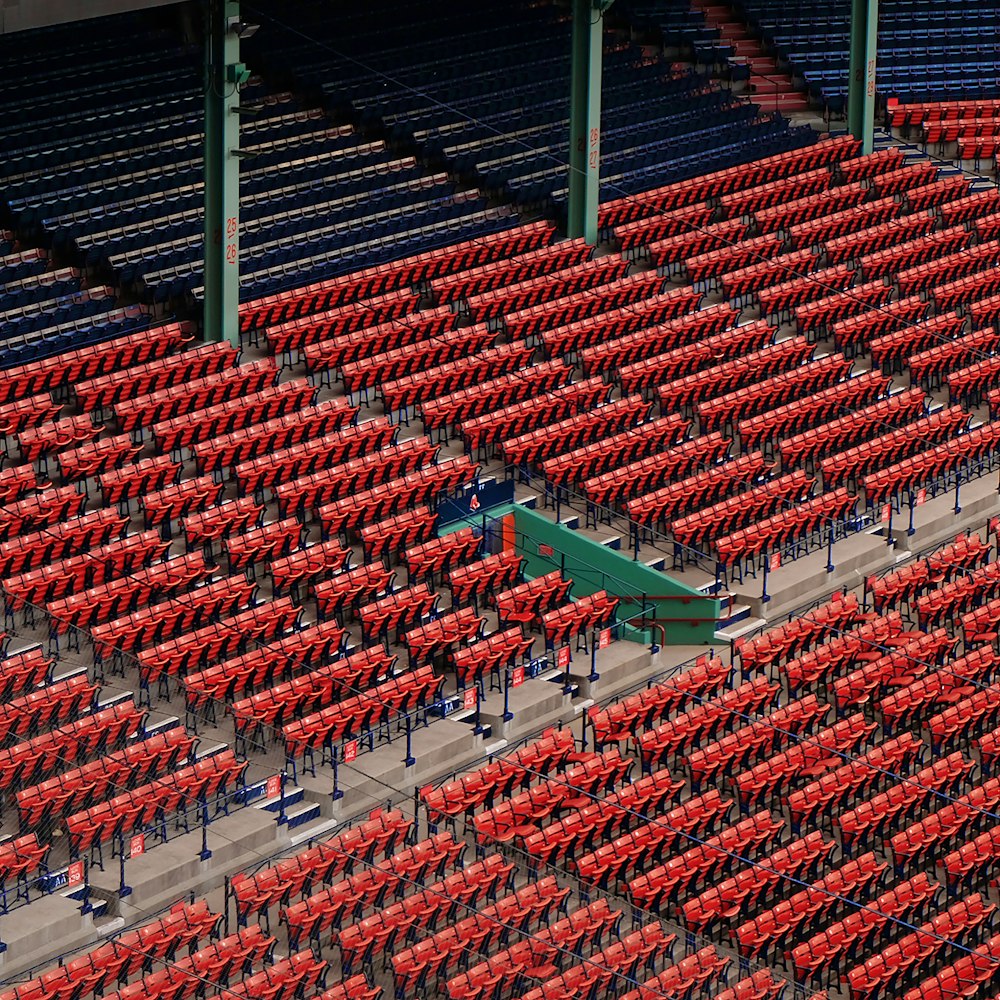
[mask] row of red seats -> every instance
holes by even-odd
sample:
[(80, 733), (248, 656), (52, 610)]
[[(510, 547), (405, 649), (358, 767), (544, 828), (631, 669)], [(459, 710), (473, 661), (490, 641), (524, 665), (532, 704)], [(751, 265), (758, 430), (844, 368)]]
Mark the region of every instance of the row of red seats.
[(986, 603), (1000, 595), (1000, 563), (994, 561), (957, 576), (954, 580), (942, 582), (939, 586), (916, 599), (914, 606), (921, 627), (926, 628), (949, 623), (971, 608)]
[[(930, 296), (938, 313), (963, 307), (973, 319), (974, 328), (979, 328), (992, 322), (995, 315), (995, 301), (992, 277), (995, 271), (993, 266), (981, 266), (979, 270), (948, 282), (938, 284), (932, 288)], [(985, 299), (986, 303), (978, 304)]]
[(0, 403), (7, 403), (43, 393), (131, 366), (145, 364), (163, 358), (190, 341), (193, 328), (191, 323), (171, 323), (134, 332), (121, 337), (65, 352), (5, 370), (3, 386), (0, 390)]
[[(881, 308), (892, 300), (892, 289), (877, 278), (849, 288), (849, 294), (829, 289), (824, 297), (816, 299), (810, 297), (809, 301), (795, 306), (793, 311), (797, 330), (801, 334), (817, 339), (826, 334), (839, 322), (873, 308)], [(797, 298), (802, 299), (802, 293), (796, 293)]]
[(716, 303), (684, 316), (622, 334), (609, 330), (607, 339), (578, 351), (577, 361), (586, 376), (613, 372), (628, 364), (693, 343), (733, 328), (738, 316), (737, 311), (727, 303)]
[[(610, 306), (600, 301), (595, 306), (606, 306), (602, 310), (589, 312), (584, 317), (575, 319), (564, 309), (560, 310), (561, 315), (552, 317), (531, 310), (507, 318), (507, 331), (512, 336), (526, 337), (530, 334), (539, 336), (547, 358), (570, 356), (606, 341), (697, 313), (703, 297), (701, 293), (688, 285), (635, 299), (621, 306)], [(583, 313), (584, 300), (578, 302)]]
[(556, 237), (555, 227), (550, 222), (538, 221), (472, 240), (431, 250), (387, 264), (381, 264), (314, 284), (242, 304), (240, 311), (240, 331), (247, 332), (320, 310), (401, 289), (448, 274), (456, 273), (553, 244)]
[(628, 430), (644, 423), (650, 414), (651, 404), (636, 393), (584, 412), (575, 414), (560, 421), (542, 426), (502, 441), (499, 450), (507, 464), (522, 467), (536, 467), (549, 455), (575, 449), (604, 437)]
[(367, 692), (361, 693), (283, 726), (281, 730), (286, 755), (294, 774), (295, 762), (304, 756), (310, 763), (316, 749), (321, 749), (327, 755), (335, 754), (337, 742), (366, 735), (372, 726), (387, 722), (397, 715), (404, 714), (424, 707), (438, 698), (444, 679), (435, 676), (432, 667), (425, 666), (400, 675)]
[[(630, 308), (641, 302), (652, 302), (661, 314), (665, 304), (668, 311), (664, 319), (691, 311), (701, 301), (702, 295), (688, 286), (664, 292), (665, 280), (652, 270), (638, 273), (538, 305), (507, 313), (504, 320), (504, 327), (510, 339), (525, 339), (617, 309)], [(592, 335), (587, 342), (595, 342)]]
[(709, 365), (738, 359), (747, 353), (759, 351), (773, 343), (775, 329), (765, 321), (756, 321), (706, 338), (694, 343), (620, 367), (616, 380), (625, 394), (648, 390), (664, 382), (672, 381)]
[(306, 372), (310, 375), (321, 374), (321, 384), (330, 385), (334, 377), (331, 373), (339, 371), (344, 365), (361, 363), (366, 359), (404, 350), (419, 343), (427, 344), (456, 331), (459, 315), (447, 306), (420, 312), (404, 318), (394, 318), (372, 325), (348, 323), (351, 313), (343, 311), (312, 317), (307, 323), (297, 322), (274, 339), (273, 331), (268, 332), (268, 341), (276, 346), (290, 344), (300, 347)]
[(594, 249), (581, 238), (564, 240), (506, 259), (499, 260), (431, 280), (428, 287), (435, 304), (442, 305), (460, 302), (480, 293), (564, 269), (589, 260)]
[(840, 839), (845, 851), (852, 852), (855, 845), (876, 837), (880, 839), (893, 827), (897, 818), (913, 817), (925, 808), (928, 801), (939, 793), (950, 795), (974, 765), (957, 752), (938, 760), (914, 774), (910, 783), (891, 785), (888, 789), (861, 803), (849, 811), (840, 813), (834, 820), (840, 829)]
[(746, 260), (760, 260), (777, 256), (781, 251), (786, 241), (781, 233), (772, 232), (717, 248), (710, 252), (704, 253), (688, 258), (685, 264), (688, 279), (692, 284), (714, 288), (720, 287), (721, 276), (744, 264)]
[(931, 232), (937, 223), (937, 218), (933, 210), (928, 210), (830, 239), (823, 245), (827, 263), (843, 263), (858, 259), (864, 254), (874, 253), (899, 244), (914, 240)]
[(997, 101), (977, 99), (972, 100), (952, 99), (938, 101), (902, 102), (897, 98), (888, 98), (887, 109), (890, 125), (895, 128), (899, 128), (931, 122), (956, 121), (968, 117), (979, 117), (997, 113)]
[[(579, 760), (558, 777), (546, 779), (510, 797), (504, 798), (489, 808), (476, 814), (473, 821), (478, 843), (483, 844), (521, 840), (537, 832), (539, 823), (561, 809), (578, 807), (587, 803), (602, 791), (613, 787), (628, 774), (633, 762), (622, 755), (616, 746), (599, 754), (581, 754)], [(528, 780), (537, 775), (528, 774)], [(522, 768), (528, 766), (521, 760)]]
[[(267, 418), (264, 412), (269, 401), (287, 398), (304, 402), (309, 396), (303, 391), (301, 395), (272, 397), (265, 393), (260, 419), (252, 419), (247, 424), (221, 434), (190, 442), (188, 446), (195, 457), (199, 474), (211, 473), (235, 466), (263, 454), (268, 454), (288, 448), (314, 438), (341, 431), (356, 423), (357, 410), (343, 398), (330, 399), (317, 404), (296, 406), (277, 416)], [(246, 415), (245, 401), (241, 400), (237, 411)]]
[(378, 671), (383, 665), (375, 660), (375, 650), (367, 650), (346, 659), (340, 659), (346, 633), (334, 620), (310, 625), (278, 640), (259, 646), (244, 654), (215, 663), (201, 671), (186, 673), (183, 684), (188, 711), (194, 712), (211, 707), (214, 702), (230, 702), (252, 690), (270, 687), (278, 676), (287, 680), (302, 672), (318, 669), (325, 660), (330, 676), (347, 687), (362, 686), (362, 678), (368, 677), (368, 667)]
[(904, 724), (921, 727), (930, 714), (954, 703), (975, 690), (974, 686), (986, 681), (996, 662), (996, 653), (992, 646), (981, 646), (954, 660), (949, 659), (945, 665), (928, 672), (880, 699), (875, 709), (884, 731), (891, 732), (898, 726)]
[(383, 381), (378, 391), (387, 414), (402, 411), (404, 418), (408, 417), (409, 409), (417, 404), (479, 384), (490, 379), (521, 371), (529, 364), (535, 349), (523, 341), (514, 341), (421, 371), (412, 373), (391, 381)]
[(658, 720), (664, 720), (671, 713), (686, 706), (690, 700), (702, 700), (718, 696), (730, 677), (731, 669), (719, 658), (702, 654), (692, 666), (670, 679), (653, 685), (605, 706), (595, 705), (587, 711), (597, 747), (606, 743), (623, 741), (634, 731), (651, 728)]
[(85, 673), (75, 673), (71, 676), (37, 688), (0, 706), (0, 742), (7, 744), (15, 743), (34, 736), (48, 729), (72, 722), (90, 710), (100, 689), (99, 685), (90, 683)]
[(237, 761), (232, 750), (227, 749), (204, 758), (194, 763), (71, 815), (66, 819), (65, 826), (73, 859), (88, 853), (96, 857), (98, 866), (103, 867), (102, 845), (116, 837), (127, 836), (135, 830), (150, 827), (179, 811), (183, 813), (199, 804), (214, 803), (217, 797), (224, 798), (231, 788), (242, 781), (248, 762)]
[(196, 588), (182, 598), (169, 599), (154, 605), (150, 605), (93, 628), (90, 634), (98, 660), (123, 652), (130, 652), (184, 633), (206, 620), (215, 620), (249, 604), (256, 587), (244, 579), (226, 577)]
[[(856, 299), (857, 293), (853, 287), (857, 273), (843, 263), (817, 270), (810, 274), (795, 277), (776, 283), (770, 283), (758, 291), (756, 296), (762, 316), (796, 316), (797, 327), (803, 325), (798, 315), (799, 308), (818, 299), (823, 299), (832, 294), (835, 300), (846, 304), (847, 300)], [(849, 296), (843, 293), (851, 288)]]
[(130, 700), (115, 703), (112, 707), (91, 712), (81, 711), (79, 718), (0, 750), (0, 790), (15, 790), (41, 782), (51, 777), (63, 767), (81, 764), (94, 757), (119, 750), (145, 726), (146, 714)]
[(405, 476), (316, 508), (315, 513), (325, 537), (358, 535), (365, 525), (374, 526), (381, 519), (401, 511), (412, 513), (415, 506), (436, 498), (442, 493), (449, 493), (472, 482), (478, 474), (479, 466), (466, 455), (442, 461)]
[[(114, 404), (114, 412), (121, 430), (141, 436), (143, 428), (153, 426), (154, 436), (172, 438), (177, 432), (174, 422), (198, 411), (211, 409), (211, 417), (229, 416), (233, 410), (243, 408), (237, 401), (245, 397), (275, 389), (278, 372), (272, 359), (262, 359), (246, 364), (211, 372), (203, 376), (182, 380), (165, 388), (118, 400)], [(252, 398), (244, 401), (250, 407), (254, 402)]]
[(396, 381), (417, 372), (480, 352), (496, 346), (498, 333), (484, 324), (477, 324), (414, 343), (342, 365), (339, 370), (344, 389), (348, 395), (363, 391), (367, 401), (367, 390), (378, 385)]
[(440, 448), (425, 437), (412, 438), (328, 467), (321, 461), (314, 461), (313, 456), (336, 458), (346, 440), (350, 440), (349, 451), (356, 451), (358, 442), (364, 445), (363, 433), (309, 447), (298, 447), (288, 465), (271, 467), (274, 473), (281, 473), (271, 489), (281, 515), (287, 517), (344, 499), (357, 490), (357, 495), (392, 480), (433, 468)]
[(775, 664), (788, 685), (790, 692), (795, 693), (802, 688), (824, 683), (837, 674), (845, 665), (858, 659), (869, 660), (881, 656), (882, 647), (893, 648), (904, 645), (920, 633), (905, 632), (900, 611), (890, 610), (883, 615), (871, 617), (859, 614), (832, 630), (833, 634), (820, 636), (822, 641), (803, 650), (798, 650), (794, 657)]
[(709, 468), (728, 457), (732, 442), (718, 431), (680, 443), (666, 451), (658, 452), (587, 480), (581, 486), (591, 503), (601, 507), (617, 504), (630, 497), (642, 493), (663, 482), (687, 477), (700, 468)]
[(680, 714), (650, 729), (631, 734), (636, 753), (640, 758), (646, 771), (665, 765), (668, 759), (700, 744), (736, 723), (739, 714), (747, 714), (772, 704), (778, 689), (763, 677), (758, 677), (710, 699), (700, 701)]
[(736, 927), (734, 933), (741, 955), (751, 960), (767, 959), (774, 952), (784, 951), (821, 913), (825, 918), (847, 909), (841, 901), (863, 894), (880, 880), (887, 867), (885, 863), (877, 863), (874, 853), (867, 853), (832, 870), (808, 887), (779, 902)]
[(904, 204), (892, 196), (869, 201), (863, 201), (855, 206), (803, 222), (795, 223), (789, 226), (787, 233), (791, 246), (796, 248), (809, 247), (826, 243), (841, 236), (877, 226), (898, 218), (903, 214)]
[(542, 463), (542, 470), (547, 481), (554, 490), (572, 483), (588, 480), (610, 469), (614, 469), (677, 445), (686, 438), (690, 424), (677, 414), (654, 419), (632, 428), (564, 453), (551, 455)]
[(717, 283), (729, 301), (740, 301), (754, 297), (757, 293), (767, 289), (789, 274), (802, 275), (817, 271), (821, 265), (821, 259), (810, 246), (782, 254), (766, 256), (749, 264), (745, 263), (746, 258), (741, 256), (735, 262), (740, 264), (738, 269), (720, 274)]
[[(105, 425), (92, 422), (91, 414), (81, 414), (74, 416), (45, 422), (13, 434), (16, 438), (20, 457), (23, 461), (31, 463), (45, 457), (48, 452), (75, 446), (94, 440), (105, 430)], [(61, 408), (56, 406), (56, 413)]]
[[(766, 208), (820, 192), (829, 188), (834, 180), (834, 173), (825, 166), (811, 170), (794, 174), (759, 185), (723, 195), (719, 200), (720, 207), (727, 218), (741, 218)], [(841, 170), (851, 161), (839, 165)]]
[[(791, 371), (782, 371), (762, 381), (752, 381), (743, 388), (733, 389), (720, 396), (700, 402), (696, 408), (700, 427), (705, 432), (737, 426), (740, 420), (773, 409), (797, 399), (812, 395), (846, 379), (853, 363), (840, 354), (831, 354), (820, 359), (808, 362)], [(668, 387), (660, 387), (661, 406), (670, 398)]]
[[(511, 991), (517, 992), (517, 983), (523, 979), (539, 980), (559, 974), (568, 962), (593, 948), (600, 948), (606, 932), (615, 933), (622, 914), (620, 910), (611, 910), (606, 900), (602, 899), (572, 912), (508, 947), (448, 981), (446, 987), (450, 1000), (495, 1000)], [(472, 941), (477, 944), (479, 936), (474, 931)], [(484, 946), (489, 944), (493, 935), (487, 935)]]
[(740, 495), (753, 492), (754, 484), (763, 483), (758, 490), (765, 491), (774, 466), (765, 461), (760, 451), (743, 455), (733, 460), (709, 467), (706, 471), (696, 473), (653, 492), (628, 500), (625, 506), (629, 518), (638, 524), (647, 527), (655, 525), (664, 532), (671, 530), (674, 524), (680, 524), (682, 534), (697, 529), (699, 512), (709, 509), (717, 509), (723, 502), (729, 505), (726, 510), (732, 511)]
[[(1000, 380), (1000, 357), (995, 355), (984, 360), (977, 361), (946, 376), (950, 400), (966, 402), (977, 406), (992, 387)], [(979, 332), (984, 345), (982, 349), (974, 355), (980, 358), (995, 347), (996, 339), (993, 329), (987, 329)]]
[(745, 529), (741, 529), (726, 537), (716, 539), (714, 545), (720, 561), (724, 566), (735, 565), (738, 560), (752, 560), (772, 550), (774, 546), (797, 542), (825, 526), (831, 531), (835, 531), (838, 524), (853, 518), (858, 498), (843, 488), (823, 493), (789, 510), (776, 514)]
[(204, 668), (211, 660), (224, 658), (243, 651), (251, 644), (273, 641), (291, 631), (298, 623), (303, 610), (286, 597), (261, 602), (198, 627), (190, 626), (181, 633), (142, 650), (138, 655), (138, 668), (142, 684), (147, 687), (156, 681), (164, 693), (168, 692), (167, 677), (184, 677), (193, 670)]
[(587, 641), (588, 634), (614, 628), (616, 624), (616, 611), (621, 600), (602, 589), (547, 612), (542, 617), (540, 623), (541, 630), (545, 637), (547, 649), (555, 649), (567, 644), (575, 637), (578, 641), (578, 647), (588, 648)]
[(898, 870), (918, 859), (930, 859), (936, 857), (950, 843), (961, 837), (962, 842), (977, 829), (984, 813), (993, 812), (1000, 801), (1000, 779), (993, 778), (975, 787), (968, 792), (914, 822), (891, 838), (890, 845), (894, 862)]
[(228, 936), (182, 958), (176, 958), (164, 967), (146, 974), (142, 979), (107, 994), (108, 1000), (190, 1000), (202, 990), (206, 978), (211, 975), (222, 975), (227, 979), (234, 973), (238, 974), (271, 958), (276, 939), (265, 935), (261, 928), (255, 925)]
[(868, 282), (877, 278), (888, 278), (891, 282), (899, 271), (920, 264), (924, 264), (937, 257), (967, 248), (970, 244), (973, 234), (963, 225), (957, 225), (949, 228), (920, 235), (913, 239), (890, 247), (871, 251), (857, 259), (856, 265)]
[(972, 992), (995, 982), (1000, 966), (1000, 935), (993, 935), (987, 941), (975, 947), (970, 954), (964, 954), (903, 995), (902, 1000), (943, 1000), (947, 997), (958, 996), (967, 996)]
[(476, 771), (470, 772), (456, 780), (448, 781), (436, 787), (428, 785), (420, 789), (420, 795), (432, 820), (453, 818), (460, 815), (471, 816), (484, 803), (491, 804), (495, 798), (509, 795), (513, 788), (523, 788), (530, 784), (536, 772), (545, 773), (558, 770), (563, 764), (575, 758), (575, 740), (569, 729), (548, 729), (538, 738), (503, 757), (498, 758)]
[[(660, 385), (657, 390), (662, 412), (689, 411), (699, 402), (719, 398), (729, 391), (741, 389), (759, 383), (773, 375), (802, 369), (812, 356), (814, 348), (802, 338), (790, 338), (780, 343), (765, 347), (731, 361), (726, 361)], [(716, 430), (712, 427), (701, 430)]]
[(832, 595), (827, 602), (808, 612), (752, 638), (740, 637), (735, 641), (733, 651), (739, 658), (744, 680), (756, 668), (762, 668), (782, 662), (789, 656), (811, 648), (826, 637), (829, 632), (850, 627), (861, 618), (861, 605), (856, 594), (848, 592), (839, 592)]
[(499, 553), (490, 554), (481, 560), (451, 569), (446, 575), (445, 582), (449, 589), (454, 607), (469, 604), (476, 608), (480, 599), (489, 599), (495, 594), (512, 586), (519, 577), (525, 559), (512, 550), (505, 550)]
[(208, 565), (202, 552), (194, 552), (156, 563), (144, 569), (134, 570), (130, 576), (116, 577), (87, 590), (46, 603), (51, 633), (63, 634), (71, 628), (88, 629), (95, 625), (131, 612), (142, 606), (181, 594), (205, 582), (214, 574), (216, 567)]
[[(943, 377), (956, 368), (962, 368), (978, 359), (996, 352), (1000, 342), (996, 333), (992, 328), (985, 328), (910, 356), (907, 365), (914, 383), (926, 386), (932, 390), (941, 388)], [(990, 374), (988, 368), (982, 371), (965, 369), (965, 373), (957, 373), (954, 384), (949, 376), (949, 389), (954, 388), (955, 394), (952, 398), (964, 398), (973, 388), (979, 395)]]
[(890, 925), (895, 926), (899, 921), (916, 922), (929, 917), (935, 912), (941, 888), (939, 883), (931, 881), (926, 873), (921, 872), (877, 896), (864, 910), (857, 909), (796, 945), (791, 951), (796, 971), (804, 981), (812, 980), (825, 968), (838, 969), (843, 961), (868, 952), (874, 946), (883, 947)]
[[(857, 713), (828, 726), (809, 738), (808, 742), (796, 742), (767, 759), (752, 763), (744, 749), (734, 745), (732, 739), (721, 755), (724, 761), (729, 756), (733, 764), (751, 765), (735, 777), (733, 784), (738, 794), (741, 806), (746, 811), (764, 807), (771, 798), (786, 791), (791, 776), (797, 769), (806, 776), (820, 772), (845, 754), (858, 753), (876, 727), (866, 723), (862, 715)], [(764, 753), (771, 753), (784, 742), (780, 734), (772, 736), (767, 733), (767, 719), (760, 723), (752, 723), (746, 736), (751, 738), (755, 749)], [(794, 823), (796, 816), (794, 809), (789, 810)], [(800, 831), (797, 825), (793, 832)]]
[(82, 513), (87, 497), (71, 484), (64, 487), (49, 486), (30, 496), (6, 506), (0, 513), (0, 540), (6, 541), (11, 537), (45, 529), (51, 525), (65, 521)]
[(134, 785), (143, 785), (189, 760), (195, 741), (180, 725), (133, 743), (122, 749), (18, 791), (15, 798), (22, 830), (35, 829), (76, 812), (90, 803), (103, 800), (114, 790)]
[(378, 453), (397, 447), (398, 428), (392, 425), (387, 417), (383, 416), (347, 426), (321, 436), (304, 436), (297, 442), (277, 450), (253, 448), (258, 454), (244, 457), (226, 449), (220, 456), (223, 460), (234, 461), (233, 474), (242, 495), (255, 495), (266, 489), (273, 490), (279, 483), (284, 485), (297, 478), (309, 476), (356, 460), (356, 467), (370, 466)]
[[(452, 977), (459, 959), (465, 959), (467, 955), (488, 954), (496, 945), (507, 942), (508, 926), (527, 932), (536, 932), (564, 902), (569, 890), (560, 888), (551, 876), (500, 899), (393, 956), (392, 960), (393, 974), (397, 998), (407, 997), (434, 985), (439, 979), (446, 980)], [(522, 950), (515, 948), (501, 952), (491, 964), (505, 976), (515, 977), (517, 970), (509, 960)], [(480, 966), (474, 967), (454, 985), (457, 991), (470, 974), (477, 979)]]
[(756, 857), (784, 825), (784, 820), (777, 820), (766, 810), (747, 817), (709, 837), (694, 846), (654, 867), (646, 869), (627, 883), (627, 892), (636, 904), (644, 909), (656, 912), (666, 909), (691, 895), (697, 895), (705, 889), (705, 880), (713, 880), (720, 875), (728, 876), (733, 866), (733, 857)]
[(879, 309), (866, 311), (834, 323), (830, 335), (839, 349), (851, 356), (866, 350), (872, 341), (901, 327), (909, 327), (922, 321), (929, 311), (931, 304), (918, 294), (881, 305)]
[(613, 995), (620, 979), (633, 980), (643, 967), (649, 971), (665, 956), (669, 958), (676, 935), (666, 933), (658, 921), (632, 932), (583, 963), (571, 967), (524, 994), (521, 1000), (555, 1000), (566, 995), (604, 997)]
[(522, 367), (519, 371), (501, 376), (421, 402), (417, 407), (417, 412), (426, 433), (437, 429), (446, 437), (449, 430), (462, 422), (566, 386), (572, 378), (572, 370), (561, 358), (536, 365)]
[(724, 246), (745, 238), (749, 230), (748, 224), (737, 217), (710, 224), (699, 230), (681, 233), (647, 243), (642, 250), (642, 254), (658, 271), (683, 270), (686, 261), (691, 257), (705, 253), (719, 246)]
[(915, 417), (924, 410), (924, 396), (918, 389), (906, 390), (884, 399), (889, 380), (875, 372), (866, 372), (801, 399), (740, 422), (737, 427), (743, 450), (759, 447), (771, 441), (778, 441), (776, 451), (781, 457), (784, 469), (812, 461), (825, 452), (863, 438), (877, 428), (897, 425)]
[(220, 372), (238, 363), (239, 352), (225, 341), (198, 346), (139, 365), (122, 369), (73, 384), (73, 394), (82, 412), (90, 412), (114, 405), (121, 401)]
[(709, 544), (718, 536), (728, 536), (741, 527), (760, 521), (790, 505), (797, 505), (811, 497), (816, 481), (800, 470), (790, 473), (755, 487), (752, 481), (739, 484), (744, 488), (726, 499), (668, 523), (666, 529), (675, 541), (690, 548), (698, 549)]
[(745, 188), (755, 187), (787, 176), (838, 163), (857, 154), (859, 146), (851, 137), (842, 136), (834, 138), (828, 138), (800, 149), (748, 162), (738, 172), (728, 168), (675, 183), (639, 194), (604, 203), (599, 210), (599, 224), (602, 229), (622, 224), (629, 220), (667, 211)]
[(502, 409), (481, 414), (459, 423), (459, 433), (469, 454), (478, 454), (490, 445), (516, 436), (529, 430), (588, 410), (609, 400), (610, 389), (601, 378), (595, 377), (579, 382), (575, 382), (550, 392), (510, 404)]
[(476, 323), (498, 319), (521, 310), (573, 295), (615, 282), (629, 273), (630, 264), (618, 255), (607, 255), (599, 258), (587, 260), (559, 271), (548, 273), (481, 292), (466, 299), (463, 311)]
[[(252, 381), (239, 385), (240, 374), (251, 365), (242, 365), (233, 370), (238, 376), (234, 394), (228, 398), (181, 416), (175, 416), (155, 423), (150, 430), (157, 450), (162, 453), (171, 453), (176, 449), (191, 448), (199, 443), (292, 413), (313, 403), (316, 397), (316, 389), (307, 379), (297, 379), (276, 385), (266, 385), (254, 391)], [(220, 382), (225, 394), (230, 391), (230, 379), (218, 377), (212, 381)], [(277, 374), (269, 360), (260, 370), (270, 370)], [(194, 405), (201, 399), (195, 398), (190, 405)]]
[(223, 915), (212, 913), (204, 899), (196, 902), (175, 904), (164, 916), (114, 937), (96, 948), (0, 994), (3, 1000), (26, 1000), (43, 996), (55, 998), (73, 996), (81, 998), (103, 996), (106, 990), (142, 971), (148, 971), (154, 962), (162, 961), (179, 952), (195, 948), (218, 930)]
[(869, 505), (878, 505), (906, 490), (912, 491), (970, 463), (982, 462), (992, 454), (1000, 437), (1000, 425), (992, 423), (979, 426), (932, 449), (916, 454), (905, 462), (899, 463), (865, 477), (862, 483)]
[[(352, 915), (357, 916), (376, 905), (381, 907), (387, 896), (400, 897), (415, 883), (420, 885), (429, 876), (440, 873), (449, 863), (454, 864), (463, 852), (464, 845), (455, 841), (450, 834), (438, 834), (395, 853), (385, 852), (385, 860), (372, 864), (370, 859), (362, 868), (331, 884), (335, 868), (322, 881), (328, 886), (296, 903), (286, 904), (280, 911), (280, 920), (288, 929), (290, 947), (297, 949), (304, 938), (318, 941), (323, 931), (348, 924)], [(342, 868), (336, 874), (346, 874), (348, 868)], [(344, 853), (341, 846), (334, 853)]]
[(821, 460), (820, 465), (824, 486), (828, 489), (847, 484), (856, 484), (867, 475), (893, 462), (925, 449), (928, 444), (942, 444), (963, 433), (968, 427), (971, 416), (957, 405), (941, 409), (910, 424), (869, 439), (863, 443)]
[(624, 785), (620, 789), (564, 814), (561, 818), (524, 838), (524, 849), (530, 856), (529, 864), (534, 868), (568, 863), (573, 858), (580, 878), (588, 885), (605, 888), (612, 878), (619, 855), (616, 843), (623, 831), (633, 827), (636, 819), (659, 814), (677, 804), (678, 794), (684, 786), (684, 781), (675, 780), (665, 768)]

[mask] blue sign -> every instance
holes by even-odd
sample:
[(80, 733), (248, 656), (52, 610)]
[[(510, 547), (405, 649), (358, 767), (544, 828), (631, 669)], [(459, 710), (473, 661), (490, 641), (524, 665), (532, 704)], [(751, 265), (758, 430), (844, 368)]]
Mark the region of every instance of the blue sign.
[(465, 488), (461, 494), (445, 497), (438, 503), (438, 527), (462, 520), (475, 522), (481, 514), (494, 507), (514, 502), (514, 480), (486, 480)]

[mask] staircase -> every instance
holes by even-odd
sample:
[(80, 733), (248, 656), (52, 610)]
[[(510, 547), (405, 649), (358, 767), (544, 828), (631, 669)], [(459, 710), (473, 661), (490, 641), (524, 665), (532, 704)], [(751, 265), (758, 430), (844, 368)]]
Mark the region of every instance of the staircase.
[(691, 0), (693, 8), (704, 13), (707, 24), (718, 29), (722, 44), (729, 44), (735, 52), (733, 63), (748, 66), (750, 70), (749, 89), (751, 98), (766, 111), (779, 111), (783, 114), (810, 111), (808, 98), (793, 86), (792, 79), (788, 74), (779, 72), (775, 60), (763, 53), (761, 41), (753, 38), (746, 27), (729, 7), (706, 0)]

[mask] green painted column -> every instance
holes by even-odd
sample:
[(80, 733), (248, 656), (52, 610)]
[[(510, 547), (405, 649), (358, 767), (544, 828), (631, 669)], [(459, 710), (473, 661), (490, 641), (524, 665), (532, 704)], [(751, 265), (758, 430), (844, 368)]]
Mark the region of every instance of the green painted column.
[(597, 218), (599, 197), (603, 13), (611, 4), (605, 0), (572, 0), (572, 31), (569, 170), (568, 233), (569, 237), (584, 237), (589, 244), (596, 244), (598, 236)]
[(239, 119), (240, 87), (250, 75), (239, 59), (239, 0), (206, 0), (205, 47), (205, 132), (204, 155), (205, 200), (204, 311), (204, 336), (207, 341), (227, 341), (239, 347), (239, 161), (240, 123)]
[(848, 128), (852, 135), (862, 142), (862, 153), (867, 154), (873, 151), (874, 114), (875, 110), (878, 10), (878, 0), (852, 0), (851, 42), (848, 90)]

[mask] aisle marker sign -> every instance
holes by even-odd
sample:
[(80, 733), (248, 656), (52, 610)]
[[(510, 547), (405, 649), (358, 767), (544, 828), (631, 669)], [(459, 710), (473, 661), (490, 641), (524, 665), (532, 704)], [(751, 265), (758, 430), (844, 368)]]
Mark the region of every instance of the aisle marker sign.
[(70, 864), (67, 869), (67, 885), (71, 887), (82, 883), (84, 879), (84, 864), (81, 859)]
[(474, 687), (470, 687), (465, 690), (464, 694), (463, 707), (467, 710), (475, 708), (477, 703), (477, 689)]
[(525, 679), (523, 666), (518, 666), (513, 669), (511, 682), (512, 687), (518, 687), (523, 684)]
[(135, 858), (145, 854), (145, 833), (140, 833), (132, 836), (129, 843), (129, 858)]
[(570, 647), (568, 645), (560, 648), (558, 652), (557, 661), (557, 666), (560, 668), (565, 668), (569, 666), (571, 658)]
[(344, 744), (344, 761), (347, 763), (353, 762), (358, 756), (358, 740), (352, 740)]
[(279, 796), (281, 792), (281, 782), (280, 775), (276, 774), (268, 777), (266, 785), (266, 798), (274, 798)]

